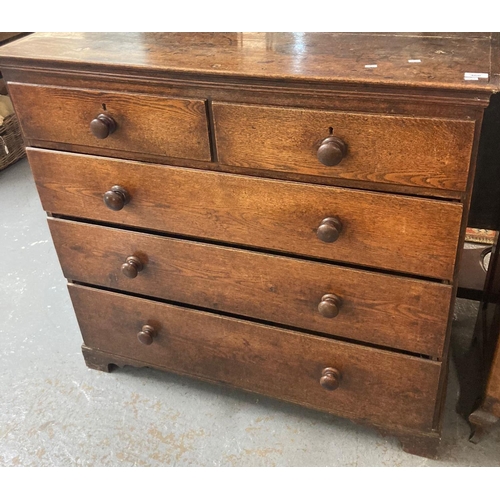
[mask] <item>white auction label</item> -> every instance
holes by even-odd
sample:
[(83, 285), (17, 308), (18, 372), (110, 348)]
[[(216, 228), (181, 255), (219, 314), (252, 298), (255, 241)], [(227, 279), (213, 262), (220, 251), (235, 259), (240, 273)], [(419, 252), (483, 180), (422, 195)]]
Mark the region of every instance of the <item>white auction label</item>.
[(465, 73), (464, 74), (464, 78), (465, 80), (482, 79), (488, 79), (489, 75), (488, 73), (479, 73), (467, 72)]

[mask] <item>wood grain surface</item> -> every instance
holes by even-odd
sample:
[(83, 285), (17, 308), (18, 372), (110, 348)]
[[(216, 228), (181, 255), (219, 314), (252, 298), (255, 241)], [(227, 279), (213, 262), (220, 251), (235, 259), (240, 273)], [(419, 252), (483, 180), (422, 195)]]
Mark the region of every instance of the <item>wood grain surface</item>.
[[(28, 154), (44, 209), (53, 213), (195, 237), (341, 262), (346, 262), (435, 278), (452, 279), (459, 236), (462, 211), (461, 204), (354, 190), (281, 181), (155, 165), (83, 155), (52, 152), (28, 148)], [(103, 204), (103, 194), (116, 184), (125, 187), (131, 196), (130, 202), (120, 211), (111, 211)], [(324, 217), (338, 217), (344, 226), (336, 243), (324, 243), (315, 234)]]
[[(219, 161), (223, 164), (319, 176), (380, 183), (427, 187), (462, 191), (466, 190), (475, 126), (474, 120), (450, 120), (415, 118), (408, 116), (383, 116), (303, 109), (254, 106), (214, 103), (213, 108), (216, 139)], [(337, 166), (323, 166), (318, 159), (317, 152), (321, 141), (332, 134), (347, 143), (347, 155)]]
[(483, 111), (500, 87), (500, 34), (488, 33), (36, 33), (0, 48), (0, 68), (8, 83), (28, 147), (28, 155), (43, 206), (53, 218), (49, 222), (64, 272), (75, 283), (68, 285), (86, 345), (83, 349), (89, 366), (109, 370), (109, 363), (150, 366), (245, 389), (378, 426), (401, 436), (406, 450), (432, 455), (439, 440), (446, 389), (454, 290), (478, 149)]
[[(209, 161), (211, 158), (205, 101), (201, 100), (177, 99), (162, 98), (140, 94), (98, 91), (15, 83), (10, 83), (9, 92), (16, 110), (25, 138), (88, 146), (97, 150), (102, 149), (104, 155), (107, 148), (119, 150)], [(90, 122), (102, 113), (109, 115), (117, 124), (116, 131), (104, 139), (98, 139), (90, 132)]]
[(497, 345), (490, 371), (485, 392), (483, 405), (484, 409), (490, 412), (498, 418), (500, 418), (500, 341)]
[[(287, 33), (105, 33), (70, 33), (35, 33), (0, 50), (0, 65), (65, 68), (108, 73), (188, 76), (194, 74), (226, 78), (237, 77), (331, 83), (335, 82), (389, 86), (452, 89), (493, 89), (498, 82), (490, 72), (491, 63), (498, 55), (490, 33)], [(465, 72), (486, 73), (488, 77), (475, 80), (464, 80)]]
[[(146, 295), (310, 330), (315, 330), (327, 334), (437, 357), (442, 354), (452, 287), (439, 284), (306, 261), (211, 245), (49, 218), (49, 225), (64, 274), (70, 280)], [(324, 295), (334, 293), (341, 301), (339, 314), (332, 318), (322, 316), (317, 309)], [(137, 258), (143, 267), (132, 280), (122, 273), (121, 267), (129, 256)]]
[[(387, 427), (404, 427), (424, 431), (432, 430), (437, 385), (441, 364), (417, 358), (260, 325), (251, 322), (226, 318), (217, 315), (69, 284), (70, 293), (86, 346), (168, 370), (225, 383), (240, 388), (294, 402), (342, 416), (366, 420)], [(325, 390), (320, 384), (321, 374), (326, 367), (333, 367), (341, 373), (339, 389), (332, 391)], [(143, 345), (136, 336), (147, 323), (158, 332), (151, 345)]]

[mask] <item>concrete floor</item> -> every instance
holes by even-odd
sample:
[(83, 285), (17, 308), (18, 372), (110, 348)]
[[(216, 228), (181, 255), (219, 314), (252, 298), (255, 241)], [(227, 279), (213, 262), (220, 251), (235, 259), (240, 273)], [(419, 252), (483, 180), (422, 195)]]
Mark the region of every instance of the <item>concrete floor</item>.
[[(453, 372), (450, 377), (440, 460), (434, 461), (402, 453), (396, 439), (382, 436), (376, 431), (344, 420), (288, 404), (148, 369), (125, 368), (109, 374), (87, 369), (80, 351), (81, 337), (28, 165), (24, 159), (0, 174), (0, 271), (0, 466), (371, 466), (500, 466), (500, 428), (496, 427), (478, 446), (468, 442), (468, 426), (454, 411), (459, 389)], [(472, 331), (476, 310), (476, 303), (459, 301), (455, 312), (454, 334), (466, 339)]]

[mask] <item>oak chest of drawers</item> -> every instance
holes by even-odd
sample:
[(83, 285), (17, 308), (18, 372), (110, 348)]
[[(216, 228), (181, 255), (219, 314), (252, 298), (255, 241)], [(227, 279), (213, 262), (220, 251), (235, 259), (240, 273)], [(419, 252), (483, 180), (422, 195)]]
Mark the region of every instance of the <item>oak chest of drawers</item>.
[(29, 159), (83, 336), (83, 354), (89, 367), (108, 371), (112, 365), (150, 366), (253, 391), (370, 424), (400, 437), (406, 451), (434, 455), (439, 440), (448, 361), (449, 334), (458, 262), (468, 208), (483, 110), (499, 81), (489, 55), (497, 40), (489, 35), (399, 36), (360, 34), (153, 34), (33, 34), (0, 51), (0, 65), (23, 130)]

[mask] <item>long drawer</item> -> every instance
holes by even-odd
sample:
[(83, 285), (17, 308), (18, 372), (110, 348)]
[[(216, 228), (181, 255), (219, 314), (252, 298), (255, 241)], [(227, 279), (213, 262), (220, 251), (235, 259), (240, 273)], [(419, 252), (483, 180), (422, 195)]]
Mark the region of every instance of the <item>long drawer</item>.
[[(313, 175), (323, 178), (334, 178), (419, 187), (465, 191), (467, 183), (475, 126), (474, 120), (423, 118), (407, 116), (388, 116), (292, 108), (279, 108), (263, 106), (214, 103), (213, 108), (218, 157), (222, 164), (293, 173)], [(338, 138), (345, 147), (339, 146)]]
[(217, 315), (69, 284), (70, 293), (86, 346), (153, 366), (234, 386), (355, 419), (367, 420), (385, 427), (404, 427), (427, 431), (432, 429), (440, 369), (440, 363), (408, 356), (255, 324), (251, 322), (226, 318)]
[(289, 258), (109, 228), (49, 218), (50, 228), (64, 274), (68, 279), (160, 298), (292, 326), (407, 351), (441, 357), (446, 332), (452, 287), (445, 285)]
[[(209, 161), (211, 157), (209, 141), (209, 133), (205, 100), (166, 98), (141, 94), (115, 92), (13, 83), (9, 83), (9, 92), (15, 106), (25, 138), (30, 139), (88, 146), (103, 150), (103, 154), (109, 149)], [(93, 120), (97, 132), (107, 136), (98, 138), (90, 131)], [(115, 131), (108, 123), (114, 123)]]
[[(28, 148), (28, 154), (44, 209), (52, 213), (137, 227), (329, 260), (404, 272), (411, 274), (451, 280), (453, 276), (462, 215), (462, 204), (456, 203), (306, 184), (156, 165), (68, 153), (59, 153)], [(115, 195), (129, 201), (113, 210), (107, 207), (103, 201), (105, 193), (112, 193), (115, 186), (121, 186), (128, 196)]]

